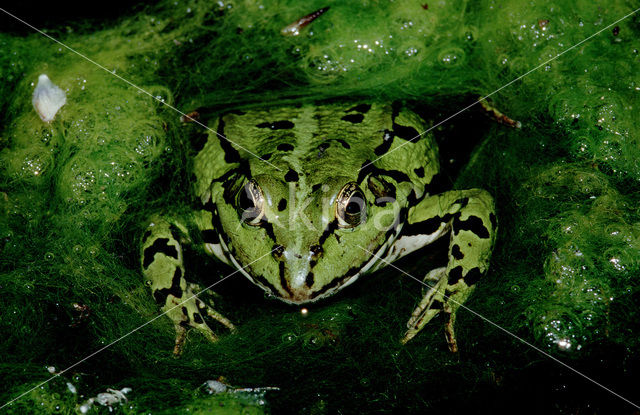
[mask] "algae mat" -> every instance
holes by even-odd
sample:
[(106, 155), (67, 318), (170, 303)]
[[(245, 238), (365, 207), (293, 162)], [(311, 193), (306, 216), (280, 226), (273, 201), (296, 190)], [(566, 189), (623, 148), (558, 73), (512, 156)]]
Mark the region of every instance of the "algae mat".
[[(532, 2), (528, 1), (374, 2), (166, 1), (110, 12), (106, 17), (63, 4), (39, 9), (16, 4), (15, 12), (67, 46), (57, 43), (1, 12), (0, 57), (0, 352), (1, 405), (21, 396), (0, 411), (10, 413), (110, 412), (91, 397), (112, 399), (112, 409), (124, 413), (479, 413), (513, 411), (547, 413), (634, 413), (640, 400), (637, 388), (639, 359), (640, 141), (637, 108), (640, 103), (640, 20), (631, 1)], [(446, 188), (487, 188), (496, 198), (500, 228), (491, 268), (465, 305), (531, 345), (525, 344), (472, 313), (460, 311), (456, 327), (461, 351), (450, 354), (436, 320), (404, 347), (399, 342), (407, 318), (420, 295), (421, 286), (395, 269), (386, 269), (360, 281), (326, 301), (310, 306), (306, 314), (265, 297), (244, 278), (231, 278), (216, 286), (215, 304), (239, 326), (236, 334), (221, 333), (215, 345), (196, 332), (189, 333), (182, 356), (173, 358), (174, 330), (168, 318), (153, 319), (159, 311), (139, 271), (139, 241), (149, 215), (159, 211), (186, 212), (192, 200), (190, 168), (199, 126), (180, 122), (180, 115), (164, 103), (186, 113), (197, 109), (203, 119), (231, 110), (330, 100), (402, 101), (435, 125), (490, 93), (492, 103), (523, 126), (512, 129), (486, 118), (477, 104), (433, 129), (440, 146)], [(39, 74), (45, 74), (66, 93), (66, 103), (49, 124), (40, 120), (31, 103)], [(232, 272), (193, 250), (185, 253), (192, 272), (206, 285)], [(437, 262), (443, 246), (403, 259), (397, 266), (420, 277)], [(296, 19), (329, 5), (329, 10), (294, 36), (283, 37), (281, 30)], [(210, 395), (202, 383), (221, 378), (238, 388), (276, 387), (280, 390), (234, 390)], [(604, 389), (539, 352), (543, 351), (610, 389)], [(104, 68), (72, 52), (68, 46)]]

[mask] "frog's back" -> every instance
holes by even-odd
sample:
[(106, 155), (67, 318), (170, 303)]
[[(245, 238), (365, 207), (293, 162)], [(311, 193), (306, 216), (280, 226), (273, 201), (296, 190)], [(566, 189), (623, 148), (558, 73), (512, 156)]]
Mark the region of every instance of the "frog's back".
[(260, 175), (281, 176), (283, 182), (297, 182), (309, 188), (320, 185), (338, 173), (342, 176), (352, 176), (353, 181), (359, 183), (369, 173), (378, 173), (393, 178), (397, 183), (406, 182), (416, 188), (418, 196), (439, 170), (437, 149), (431, 135), (418, 136), (426, 129), (424, 123), (416, 114), (391, 104), (344, 104), (312, 105), (232, 112), (223, 115), (211, 126), (218, 134), (210, 133), (207, 144), (195, 159), (196, 193), (204, 199), (212, 181), (218, 180), (236, 169), (252, 177)]

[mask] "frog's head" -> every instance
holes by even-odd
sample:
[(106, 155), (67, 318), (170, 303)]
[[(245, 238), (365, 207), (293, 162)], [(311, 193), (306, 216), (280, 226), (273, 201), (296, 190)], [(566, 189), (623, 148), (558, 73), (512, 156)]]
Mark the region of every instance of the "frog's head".
[(374, 255), (395, 238), (401, 204), (396, 199), (396, 183), (388, 178), (369, 175), (361, 178), (339, 175), (313, 179), (291, 169), (283, 171), (283, 177), (266, 174), (253, 177), (239, 176), (226, 182), (217, 205), (224, 251), (232, 263), (255, 284), (286, 302), (298, 304), (317, 300), (333, 293), (351, 283), (360, 275), (373, 266), (377, 259)]

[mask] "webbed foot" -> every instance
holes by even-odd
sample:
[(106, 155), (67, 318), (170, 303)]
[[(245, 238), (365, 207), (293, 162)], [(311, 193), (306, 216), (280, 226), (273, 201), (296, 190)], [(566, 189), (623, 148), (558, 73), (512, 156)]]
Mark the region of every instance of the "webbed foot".
[(187, 299), (186, 301), (176, 301), (177, 299), (173, 299), (176, 303), (181, 305), (181, 307), (176, 307), (167, 314), (171, 317), (175, 324), (176, 332), (176, 337), (173, 354), (177, 356), (181, 354), (184, 343), (186, 339), (187, 331), (189, 327), (195, 328), (201, 332), (212, 342), (216, 342), (219, 337), (209, 326), (202, 316), (207, 316), (221, 324), (232, 332), (236, 330), (232, 322), (217, 311), (210, 305), (198, 298), (195, 293), (198, 293), (202, 291), (198, 285), (187, 282), (187, 289), (184, 294)]

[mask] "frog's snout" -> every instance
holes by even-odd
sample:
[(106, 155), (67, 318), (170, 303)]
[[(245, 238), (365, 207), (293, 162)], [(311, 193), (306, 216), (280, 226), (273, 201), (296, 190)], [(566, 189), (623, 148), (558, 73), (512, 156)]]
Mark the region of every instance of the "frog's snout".
[(312, 287), (314, 283), (313, 274), (311, 269), (313, 265), (324, 254), (321, 245), (310, 245), (307, 249), (302, 249), (286, 248), (281, 245), (274, 245), (272, 255), (280, 263), (279, 270), (279, 280), (281, 287), (280, 295), (285, 301), (295, 303), (301, 303), (308, 302), (311, 298), (313, 292)]

